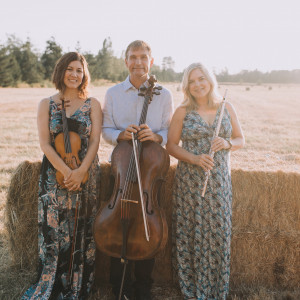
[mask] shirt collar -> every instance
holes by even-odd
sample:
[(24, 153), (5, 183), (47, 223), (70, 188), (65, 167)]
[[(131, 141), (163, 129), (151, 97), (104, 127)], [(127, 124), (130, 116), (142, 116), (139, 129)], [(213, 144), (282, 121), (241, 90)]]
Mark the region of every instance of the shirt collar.
[(129, 74), (123, 83), (124, 91), (127, 91), (131, 89), (137, 90), (136, 89), (132, 84), (129, 79), (129, 77), (130, 79)]
[[(130, 81), (130, 76), (129, 74), (123, 83), (124, 91), (127, 91), (131, 89), (137, 90), (132, 84)], [(144, 86), (143, 85), (147, 87), (149, 86), (148, 81), (146, 81), (140, 86)], [(150, 76), (148, 74), (148, 80)]]

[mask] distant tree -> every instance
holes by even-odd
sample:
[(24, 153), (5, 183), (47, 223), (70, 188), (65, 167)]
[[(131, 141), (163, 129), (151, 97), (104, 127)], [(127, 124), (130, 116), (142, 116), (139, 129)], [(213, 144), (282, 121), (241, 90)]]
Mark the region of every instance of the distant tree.
[(75, 50), (79, 53), (81, 53), (81, 49), (82, 51), (80, 41), (77, 41), (76, 45), (75, 46)]
[(228, 70), (226, 67), (218, 74), (216, 74), (216, 77), (218, 81), (222, 82), (226, 82), (230, 81), (229, 79), (229, 75)]
[(111, 73), (109, 79), (113, 81), (113, 82), (124, 81), (128, 75), (128, 69), (127, 69), (125, 64), (124, 59), (122, 56), (119, 58), (113, 56), (111, 62)]
[(7, 50), (5, 47), (1, 47), (0, 52), (0, 67), (1, 65), (0, 72), (0, 86), (2, 87), (13, 86), (14, 84), (14, 79), (11, 72), (10, 67), (10, 58), (7, 54)]
[(93, 80), (97, 79), (97, 77), (95, 73), (96, 71), (97, 60), (95, 56), (91, 53), (90, 52), (87, 52), (83, 53), (84, 56), (85, 57), (88, 64), (88, 66), (89, 72), (91, 76), (91, 80)]
[(19, 39), (14, 35), (9, 35), (6, 44), (7, 54), (10, 58), (10, 62), (12, 67), (11, 72), (13, 77), (16, 82), (22, 80), (22, 73), (20, 65), (22, 60), (22, 54), (21, 49), (23, 44), (21, 40)]
[(32, 45), (29, 39), (21, 46), (21, 58), (19, 64), (21, 69), (22, 75), (22, 81), (23, 81), (29, 84), (36, 83), (40, 82), (43, 78), (44, 76), (43, 67), (39, 60), (38, 56), (37, 54), (33, 52)]
[(110, 37), (107, 37), (103, 42), (102, 48), (98, 53), (96, 57), (96, 66), (94, 72), (96, 78), (99, 79), (101, 78), (106, 79), (110, 79), (112, 74), (112, 70), (111, 69), (113, 53), (112, 47), (112, 43)]
[(174, 70), (175, 62), (172, 58), (171, 56), (167, 57), (164, 57), (162, 63), (162, 70), (160, 76), (161, 80), (165, 82), (171, 82), (176, 81), (177, 78), (176, 73)]
[(167, 57), (164, 57), (162, 63), (162, 69), (165, 70), (170, 70), (168, 69), (174, 70), (175, 62), (172, 58), (171, 56)]
[(46, 41), (47, 46), (41, 58), (41, 62), (43, 66), (44, 70), (44, 78), (50, 80), (56, 63), (58, 59), (62, 56), (62, 50), (61, 46), (57, 44), (53, 36), (52, 35), (51, 39)]

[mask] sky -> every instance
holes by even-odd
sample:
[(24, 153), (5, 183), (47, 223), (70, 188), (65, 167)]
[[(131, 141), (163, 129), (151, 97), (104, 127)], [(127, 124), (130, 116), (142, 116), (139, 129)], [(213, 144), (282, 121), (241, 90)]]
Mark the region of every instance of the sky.
[(42, 53), (45, 49), (47, 40), (53, 36), (58, 44), (66, 51), (74, 51), (79, 41), (82, 51), (95, 54), (102, 48), (102, 44), (105, 38), (110, 37), (114, 54), (119, 57), (131, 41), (138, 39), (142, 39), (150, 44), (154, 59), (154, 63), (161, 66), (163, 58), (170, 55), (175, 62), (175, 71), (180, 72), (190, 64), (194, 62), (201, 62), (218, 73), (226, 68), (231, 73), (236, 73), (242, 70), (259, 70), (265, 72), (273, 70), (287, 70), (300, 69), (300, 0), (158, 0), (147, 1), (137, 0), (53, 0), (49, 1), (39, 0), (1, 0), (0, 19), (0, 44), (5, 43), (9, 35), (13, 34), (24, 42), (29, 37), (36, 50)]

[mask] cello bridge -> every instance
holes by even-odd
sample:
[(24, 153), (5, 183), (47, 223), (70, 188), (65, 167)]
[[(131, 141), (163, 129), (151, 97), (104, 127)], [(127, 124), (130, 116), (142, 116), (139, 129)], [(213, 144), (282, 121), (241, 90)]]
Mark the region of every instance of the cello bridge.
[(138, 204), (139, 202), (135, 200), (125, 199), (121, 199), (121, 201), (126, 202), (127, 204), (127, 202), (131, 203)]

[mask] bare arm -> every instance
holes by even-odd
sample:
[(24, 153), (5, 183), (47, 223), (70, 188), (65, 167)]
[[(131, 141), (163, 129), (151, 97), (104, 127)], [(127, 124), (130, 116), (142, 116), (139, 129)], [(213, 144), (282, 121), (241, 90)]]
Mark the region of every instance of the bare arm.
[(37, 125), (40, 145), (41, 149), (45, 155), (51, 163), (55, 169), (62, 173), (65, 178), (70, 174), (71, 170), (64, 162), (51, 145), (51, 141), (49, 127), (49, 99), (43, 99), (40, 103), (38, 108), (37, 121)]
[(183, 123), (186, 113), (186, 109), (183, 107), (178, 107), (175, 112), (171, 121), (168, 134), (168, 139), (167, 143), (166, 148), (169, 154), (173, 156), (179, 160), (184, 161), (188, 163), (198, 165), (202, 167), (206, 171), (212, 169), (213, 165), (213, 160), (210, 156), (206, 154), (196, 155), (191, 153), (179, 146), (179, 143), (181, 135)]
[(91, 98), (91, 112), (90, 116), (92, 124), (92, 130), (89, 139), (89, 143), (87, 152), (79, 168), (71, 171), (65, 182), (66, 187), (71, 190), (75, 190), (79, 188), (82, 181), (97, 153), (99, 147), (101, 131), (102, 121), (102, 113), (101, 106), (99, 102), (96, 98)]
[(241, 127), (236, 113), (234, 108), (231, 103), (226, 102), (226, 107), (230, 115), (232, 128), (232, 134), (231, 139), (230, 141), (231, 145), (224, 139), (220, 137), (215, 138), (213, 142), (212, 143), (212, 151), (216, 152), (221, 150), (224, 149), (229, 149), (229, 147), (232, 152), (241, 148), (245, 145), (245, 141)]

